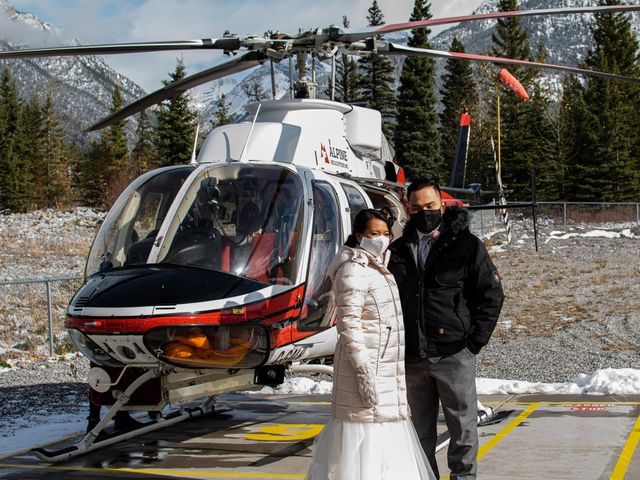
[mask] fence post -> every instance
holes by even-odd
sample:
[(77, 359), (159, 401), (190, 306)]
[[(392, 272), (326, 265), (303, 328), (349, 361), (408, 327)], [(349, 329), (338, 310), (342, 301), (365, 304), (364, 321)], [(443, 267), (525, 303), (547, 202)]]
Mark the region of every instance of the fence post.
[(50, 281), (46, 281), (47, 299), (48, 324), (49, 326), (49, 345), (50, 357), (53, 358), (54, 356), (54, 331), (52, 309), (52, 293)]
[(637, 224), (640, 225), (640, 203), (636, 203), (636, 208), (637, 220)]
[(566, 225), (567, 223), (567, 202), (563, 202), (563, 225)]

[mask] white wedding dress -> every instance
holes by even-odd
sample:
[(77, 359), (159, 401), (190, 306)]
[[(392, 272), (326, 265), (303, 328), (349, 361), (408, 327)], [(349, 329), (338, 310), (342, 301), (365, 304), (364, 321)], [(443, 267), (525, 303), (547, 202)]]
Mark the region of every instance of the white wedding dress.
[(437, 480), (431, 469), (411, 420), (405, 420), (394, 422), (372, 423), (348, 422), (331, 418), (315, 441), (313, 459), (305, 480)]

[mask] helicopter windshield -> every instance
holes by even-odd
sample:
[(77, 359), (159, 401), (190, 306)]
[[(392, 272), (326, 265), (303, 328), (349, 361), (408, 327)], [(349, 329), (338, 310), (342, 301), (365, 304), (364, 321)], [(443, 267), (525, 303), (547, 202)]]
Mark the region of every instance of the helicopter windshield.
[(299, 267), (299, 256), (302, 227), (303, 187), (297, 172), (278, 166), (227, 165), (209, 167), (203, 170), (195, 177), (180, 204), (160, 247), (157, 262), (200, 267), (235, 274), (265, 283), (277, 285), (295, 285)]
[(156, 235), (177, 193), (186, 179), (194, 170), (194, 166), (180, 166), (178, 167), (168, 167), (151, 171), (134, 180), (120, 196), (107, 215), (95, 239), (90, 252), (85, 271), (86, 277), (94, 273), (128, 265), (147, 263), (146, 262)]

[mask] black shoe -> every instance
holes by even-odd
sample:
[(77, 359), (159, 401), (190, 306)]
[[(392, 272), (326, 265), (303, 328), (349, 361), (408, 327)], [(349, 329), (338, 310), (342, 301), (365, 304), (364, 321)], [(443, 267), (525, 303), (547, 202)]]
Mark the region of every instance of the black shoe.
[(91, 417), (87, 417), (88, 422), (87, 425), (86, 431), (87, 433), (89, 432), (100, 422), (100, 418)]
[(129, 412), (125, 411), (118, 411), (114, 417), (114, 431), (119, 433), (123, 433), (134, 430), (143, 426), (145, 424), (136, 420), (130, 416)]

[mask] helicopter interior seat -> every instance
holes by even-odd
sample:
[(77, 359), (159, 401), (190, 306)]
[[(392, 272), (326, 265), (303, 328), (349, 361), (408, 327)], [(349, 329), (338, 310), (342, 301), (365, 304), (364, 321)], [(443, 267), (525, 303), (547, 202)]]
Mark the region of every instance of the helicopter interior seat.
[(288, 247), (286, 252), (282, 252), (278, 255), (278, 244), (281, 240), (281, 233), (275, 232), (268, 232), (266, 233), (258, 233), (252, 238), (251, 245), (251, 251), (243, 275), (248, 277), (265, 283), (286, 284), (292, 284), (289, 273), (291, 260), (295, 254), (295, 248), (297, 236), (297, 232), (288, 232)]

